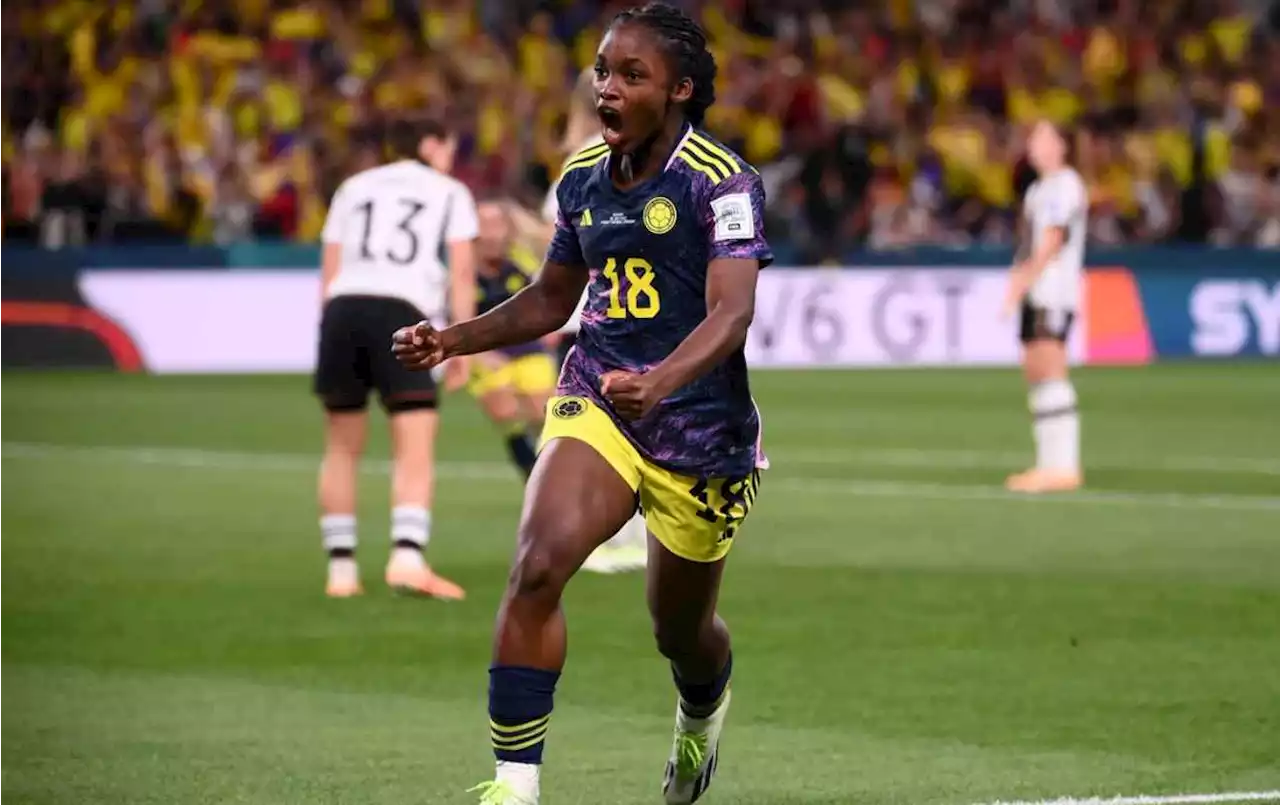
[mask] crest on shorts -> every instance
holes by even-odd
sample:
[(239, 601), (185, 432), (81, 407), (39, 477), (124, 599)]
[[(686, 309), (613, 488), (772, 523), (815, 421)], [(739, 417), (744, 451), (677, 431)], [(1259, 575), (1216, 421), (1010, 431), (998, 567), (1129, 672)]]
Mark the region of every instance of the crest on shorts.
[(662, 196), (658, 196), (649, 200), (643, 209), (642, 218), (645, 227), (654, 234), (665, 234), (674, 228), (677, 218), (677, 211), (673, 202)]
[(556, 418), (563, 419), (570, 419), (578, 416), (582, 414), (586, 411), (587, 405), (586, 401), (580, 397), (566, 397), (557, 401), (552, 408), (552, 413)]

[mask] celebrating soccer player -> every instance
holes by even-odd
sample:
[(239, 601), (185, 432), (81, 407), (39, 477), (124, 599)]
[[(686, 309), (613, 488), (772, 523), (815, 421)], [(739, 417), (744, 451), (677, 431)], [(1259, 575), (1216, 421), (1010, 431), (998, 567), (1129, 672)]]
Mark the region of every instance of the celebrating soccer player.
[[(622, 526), (617, 533), (594, 550), (583, 563), (582, 569), (602, 574), (621, 573), (643, 569), (647, 562), (647, 533), (644, 517), (638, 512)], [(590, 68), (583, 71), (574, 89), (566, 126), (565, 149), (570, 155), (561, 173), (566, 173), (579, 155), (603, 145), (594, 86), (595, 72)], [(589, 290), (585, 290), (574, 312), (559, 333), (559, 354), (561, 367), (565, 364), (581, 327), (581, 316), (588, 300)], [(559, 213), (558, 182), (548, 192), (542, 211), (543, 219), (553, 226)]]
[[(448, 175), (455, 150), (455, 138), (436, 124), (403, 121), (392, 127), (391, 144), (403, 159), (353, 175), (336, 192), (323, 231), (323, 309), (314, 389), (326, 409), (326, 447), (319, 480), (322, 537), (330, 558), (327, 591), (332, 597), (348, 597), (362, 592), (355, 556), (357, 471), (367, 428), (365, 409), (370, 389), (376, 389), (389, 416), (393, 449), (392, 553), (384, 576), (395, 590), (449, 599), (464, 597), (458, 585), (434, 573), (422, 555), (430, 538), (432, 496), (434, 491), (434, 442), (438, 426), (436, 386), (432, 374), (408, 372), (388, 355), (385, 342), (397, 329), (421, 319), (462, 321), (475, 315), (474, 242), (477, 232), (476, 206), (468, 188)], [(451, 388), (464, 385), (470, 368), (464, 359), (446, 366), (446, 381)], [(449, 272), (439, 259), (443, 240), (448, 246)]]
[(743, 347), (754, 308), (757, 273), (772, 257), (763, 232), (764, 191), (755, 169), (698, 128), (714, 98), (715, 65), (701, 28), (680, 10), (658, 2), (615, 16), (598, 49), (593, 83), (603, 142), (572, 157), (557, 188), (559, 213), (544, 267), (533, 283), (502, 305), (473, 320), (437, 332), (428, 321), (395, 333), (394, 351), (407, 366), (426, 370), (453, 356), (476, 354), (538, 338), (566, 323), (586, 286), (589, 293), (576, 346), (568, 359), (544, 429), (544, 444), (526, 491), (516, 557), (499, 613), (489, 683), (489, 715), (497, 778), (479, 788), (488, 805), (531, 805), (538, 802), (540, 770), (556, 685), (565, 660), (566, 628), (560, 600), (566, 584), (588, 555), (641, 507), (650, 533), (648, 601), (659, 651), (669, 660), (678, 694), (674, 737), (662, 786), (667, 803), (691, 803), (706, 791), (716, 770), (718, 744), (730, 699), (731, 652), (728, 630), (715, 609), (726, 557), (751, 506), (765, 460), (760, 448), (761, 418), (750, 395)]
[(1031, 231), (1029, 254), (1012, 268), (1005, 306), (1007, 315), (1021, 307), (1020, 338), (1023, 344), (1023, 370), (1028, 383), (1036, 456), (1035, 467), (1006, 479), (1009, 490), (1032, 493), (1075, 490), (1082, 484), (1076, 392), (1068, 376), (1067, 340), (1080, 298), (1088, 209), (1087, 193), (1080, 175), (1066, 163), (1067, 142), (1060, 131), (1050, 122), (1040, 122), (1033, 128), (1028, 141), (1028, 158), (1039, 177), (1026, 191), (1023, 216)]

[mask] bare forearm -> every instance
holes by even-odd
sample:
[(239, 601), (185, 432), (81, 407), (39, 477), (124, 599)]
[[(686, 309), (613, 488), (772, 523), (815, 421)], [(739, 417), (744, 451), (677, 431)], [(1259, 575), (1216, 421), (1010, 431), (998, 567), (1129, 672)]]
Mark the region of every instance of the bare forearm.
[(446, 353), (450, 356), (474, 354), (534, 341), (562, 327), (573, 312), (577, 299), (573, 298), (569, 304), (560, 296), (536, 282), (481, 316), (451, 326), (443, 332)]
[(670, 355), (651, 371), (664, 398), (691, 382), (706, 374), (744, 345), (751, 320), (750, 312), (739, 312), (717, 307), (684, 340)]

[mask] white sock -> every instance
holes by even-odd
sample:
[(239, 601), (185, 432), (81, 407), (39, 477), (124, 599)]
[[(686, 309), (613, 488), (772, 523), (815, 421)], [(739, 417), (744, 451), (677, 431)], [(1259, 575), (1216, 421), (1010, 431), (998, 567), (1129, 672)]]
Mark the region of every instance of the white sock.
[(1033, 430), (1036, 447), (1037, 469), (1077, 474), (1080, 470), (1079, 448), (1080, 428), (1076, 392), (1068, 379), (1049, 381), (1032, 386), (1029, 395), (1029, 406), (1034, 419)]
[(520, 763), (508, 761), (497, 761), (495, 779), (509, 784), (517, 795), (523, 799), (536, 803), (539, 795), (541, 766), (537, 764)]
[(430, 538), (431, 514), (429, 510), (421, 506), (401, 505), (393, 507), (391, 515), (391, 539), (395, 547), (395, 553), (408, 552), (420, 554), (428, 545)]
[(319, 521), (323, 540), (323, 546), (326, 552), (343, 551), (354, 552), (357, 546), (356, 517), (352, 514), (328, 514), (322, 516)]

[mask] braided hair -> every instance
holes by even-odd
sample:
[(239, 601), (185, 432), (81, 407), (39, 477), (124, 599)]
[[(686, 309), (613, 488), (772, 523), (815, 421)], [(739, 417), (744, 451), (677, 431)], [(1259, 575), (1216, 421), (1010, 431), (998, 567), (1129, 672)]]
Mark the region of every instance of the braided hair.
[(680, 79), (687, 78), (693, 83), (692, 95), (683, 105), (685, 118), (694, 126), (701, 126), (707, 110), (715, 103), (714, 83), (717, 73), (717, 65), (707, 46), (707, 38), (701, 27), (682, 10), (663, 2), (651, 2), (642, 7), (622, 11), (610, 23), (610, 29), (622, 24), (636, 23), (645, 26), (658, 36), (672, 72)]

